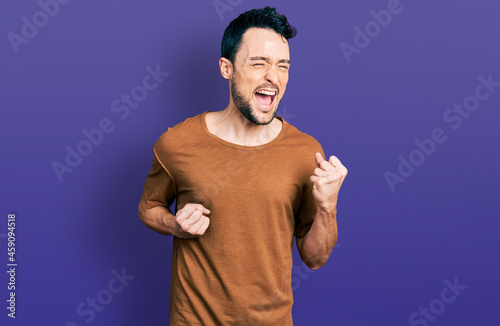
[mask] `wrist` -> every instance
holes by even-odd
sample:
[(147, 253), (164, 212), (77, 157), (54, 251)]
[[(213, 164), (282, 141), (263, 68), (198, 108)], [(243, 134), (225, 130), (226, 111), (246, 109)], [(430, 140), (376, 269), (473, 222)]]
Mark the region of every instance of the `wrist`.
[(327, 207), (321, 208), (323, 207), (318, 207), (316, 215), (319, 215), (320, 217), (332, 219), (336, 219), (337, 210), (335, 205), (334, 207)]
[(315, 223), (317, 223), (322, 229), (331, 230), (336, 230), (337, 226), (336, 211), (327, 211), (319, 209), (316, 214), (315, 217)]
[(175, 236), (178, 234), (178, 226), (176, 222), (175, 221), (175, 216), (167, 214), (163, 214), (161, 217), (162, 222), (167, 232)]

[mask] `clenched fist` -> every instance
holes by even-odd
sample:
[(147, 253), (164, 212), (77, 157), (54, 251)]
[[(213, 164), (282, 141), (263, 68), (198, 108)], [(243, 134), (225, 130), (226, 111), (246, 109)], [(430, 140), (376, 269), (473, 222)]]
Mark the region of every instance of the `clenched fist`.
[(175, 218), (174, 235), (180, 238), (193, 238), (198, 237), (204, 234), (208, 227), (210, 223), (210, 219), (207, 215), (211, 212), (201, 204), (188, 203), (181, 209), (177, 212)]
[(318, 166), (314, 171), (314, 175), (310, 176), (310, 180), (313, 184), (312, 192), (318, 206), (318, 208), (326, 212), (335, 212), (339, 190), (348, 172), (337, 157), (331, 156), (327, 162), (320, 153), (316, 153), (315, 156), (316, 162)]

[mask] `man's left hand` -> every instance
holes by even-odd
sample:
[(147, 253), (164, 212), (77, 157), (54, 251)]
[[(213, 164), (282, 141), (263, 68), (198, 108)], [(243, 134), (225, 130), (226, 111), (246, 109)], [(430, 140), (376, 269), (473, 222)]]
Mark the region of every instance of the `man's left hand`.
[(313, 184), (312, 192), (318, 206), (318, 208), (328, 213), (336, 213), (336, 208), (339, 190), (348, 172), (337, 157), (331, 155), (327, 162), (319, 152), (315, 154), (315, 159), (318, 166), (314, 171), (314, 175), (310, 176), (310, 180)]

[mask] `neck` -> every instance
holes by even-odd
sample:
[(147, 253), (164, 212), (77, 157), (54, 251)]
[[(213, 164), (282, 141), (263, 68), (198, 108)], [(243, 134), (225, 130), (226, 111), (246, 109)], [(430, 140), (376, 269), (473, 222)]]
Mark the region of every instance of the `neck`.
[(282, 123), (279, 119), (276, 118), (267, 125), (258, 125), (250, 121), (231, 103), (226, 109), (216, 112), (212, 112), (211, 116), (206, 115), (206, 123), (209, 131), (218, 137), (230, 142), (233, 143), (245, 146), (258, 146), (269, 142), (276, 138), (281, 131)]

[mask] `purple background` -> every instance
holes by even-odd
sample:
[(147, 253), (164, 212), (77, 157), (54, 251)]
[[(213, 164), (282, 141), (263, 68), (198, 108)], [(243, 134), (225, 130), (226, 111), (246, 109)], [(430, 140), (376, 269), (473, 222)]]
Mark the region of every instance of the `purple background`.
[[(212, 0), (196, 1), (120, 0), (70, 1), (45, 23), (40, 15), (38, 33), (14, 50), (8, 36), (11, 32), (22, 36), (23, 16), (31, 21), (41, 7), (34, 1), (2, 1), (0, 25), (1, 175), (0, 268), (1, 325), (88, 325), (75, 309), (89, 297), (102, 296), (115, 270), (135, 276), (89, 323), (93, 325), (168, 325), (172, 238), (157, 234), (143, 225), (137, 215), (137, 207), (151, 162), (154, 141), (170, 126), (206, 110), (222, 110), (229, 101), (228, 83), (219, 74), (220, 39), (227, 24), (242, 11), (272, 4), (298, 28), (298, 36), (291, 41), (292, 67), (288, 86), (279, 114), (292, 124), (319, 140), (327, 155), (337, 155), (350, 171), (341, 191), (338, 216), (339, 240), (326, 266), (315, 272), (294, 271), (294, 321), (296, 325), (410, 325), (408, 316), (433, 302), (436, 311), (446, 279), (468, 287), (428, 325), (499, 325), (500, 292), (499, 230), (500, 86), (456, 129), (442, 115), (475, 92), (479, 75), (500, 82), (500, 3), (495, 0), (402, 0), (398, 12), (348, 63), (339, 45), (344, 42), (354, 45), (355, 29), (375, 20), (369, 11), (386, 9), (389, 1), (221, 1), (232, 9), (218, 15)], [(74, 148), (85, 138), (81, 130), (97, 128), (102, 118), (110, 118), (115, 128), (60, 182), (50, 165), (55, 161), (65, 164), (66, 146)], [(402, 183), (397, 183), (392, 191), (383, 173), (398, 173), (399, 155), (408, 160), (411, 152), (418, 148), (413, 141), (429, 138), (434, 128), (442, 128), (447, 137)], [(110, 104), (142, 83), (146, 65), (170, 73), (123, 121)], [(6, 317), (7, 281), (7, 213), (17, 213), (17, 319)], [(300, 268), (304, 266), (295, 250), (294, 261)]]

